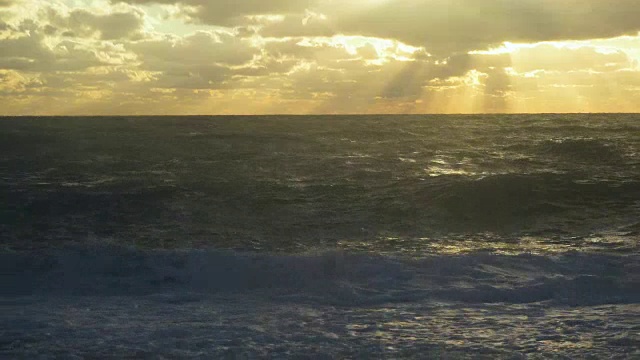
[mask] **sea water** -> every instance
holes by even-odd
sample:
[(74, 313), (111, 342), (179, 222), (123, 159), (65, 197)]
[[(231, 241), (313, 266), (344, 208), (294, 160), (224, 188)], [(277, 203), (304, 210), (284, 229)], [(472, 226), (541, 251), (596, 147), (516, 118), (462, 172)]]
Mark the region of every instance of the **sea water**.
[(425, 115), (170, 117), (28, 117), (0, 119), (0, 185), (4, 205), (0, 209), (0, 357), (11, 358), (403, 358), (640, 358), (640, 114), (530, 115)]

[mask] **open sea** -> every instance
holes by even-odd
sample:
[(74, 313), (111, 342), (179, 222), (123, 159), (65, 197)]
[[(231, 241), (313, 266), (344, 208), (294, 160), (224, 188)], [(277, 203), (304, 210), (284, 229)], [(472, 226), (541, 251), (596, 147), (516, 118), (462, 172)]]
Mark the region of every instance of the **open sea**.
[(640, 359), (640, 114), (538, 114), (534, 115), (430, 115), (126, 117), (5, 117), (0, 119), (0, 359)]

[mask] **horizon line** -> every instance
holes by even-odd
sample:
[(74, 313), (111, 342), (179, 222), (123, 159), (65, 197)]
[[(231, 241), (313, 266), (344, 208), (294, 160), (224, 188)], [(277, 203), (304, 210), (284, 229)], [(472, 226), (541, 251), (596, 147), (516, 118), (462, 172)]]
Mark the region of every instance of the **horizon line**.
[(640, 112), (530, 112), (526, 113), (320, 113), (314, 114), (292, 113), (254, 114), (76, 114), (72, 115), (64, 114), (49, 114), (45, 115), (31, 114), (0, 115), (0, 118), (19, 117), (231, 117), (253, 117), (292, 116), (296, 116), (300, 117), (305, 116), (462, 116), (503, 115), (618, 115), (631, 115), (640, 114)]

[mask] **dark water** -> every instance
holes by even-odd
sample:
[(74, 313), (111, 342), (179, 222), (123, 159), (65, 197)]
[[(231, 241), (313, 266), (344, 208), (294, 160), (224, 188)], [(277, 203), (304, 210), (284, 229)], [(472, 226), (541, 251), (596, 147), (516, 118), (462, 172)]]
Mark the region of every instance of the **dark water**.
[(640, 117), (636, 115), (540, 115), (484, 116), (377, 116), (94, 118), (5, 118), (0, 123), (2, 137), (0, 185), (8, 206), (2, 208), (2, 242), (12, 248), (38, 248), (83, 241), (89, 237), (110, 238), (117, 243), (174, 248), (210, 246), (248, 250), (304, 251), (313, 248), (358, 247), (363, 241), (370, 250), (410, 250), (419, 253), (433, 250), (445, 241), (521, 242), (522, 237), (541, 245), (583, 247), (598, 246), (612, 250), (636, 251), (636, 242), (602, 239), (605, 233), (637, 233), (640, 228)]
[(169, 117), (67, 118), (0, 118), (0, 186), (4, 205), (0, 210), (1, 271), (0, 310), (4, 319), (0, 334), (0, 356), (136, 356), (184, 358), (372, 358), (505, 358), (640, 357), (640, 115), (588, 115)]

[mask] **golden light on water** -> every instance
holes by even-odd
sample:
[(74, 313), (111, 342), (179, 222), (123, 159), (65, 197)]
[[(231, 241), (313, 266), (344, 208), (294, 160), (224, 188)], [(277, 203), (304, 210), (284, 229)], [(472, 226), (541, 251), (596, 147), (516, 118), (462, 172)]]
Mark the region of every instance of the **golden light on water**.
[(594, 235), (582, 238), (559, 239), (540, 236), (526, 236), (510, 239), (504, 239), (497, 234), (487, 233), (482, 236), (475, 234), (462, 234), (455, 238), (445, 239), (422, 237), (424, 238), (414, 238), (403, 236), (388, 236), (360, 242), (350, 240), (338, 244), (339, 248), (351, 251), (373, 251), (383, 254), (388, 250), (390, 254), (401, 253), (408, 256), (415, 256), (419, 258), (429, 255), (454, 255), (475, 254), (482, 252), (500, 255), (515, 256), (525, 254), (537, 255), (562, 254), (578, 250), (583, 251), (605, 251), (612, 247), (634, 246), (627, 237), (621, 236), (616, 234)]

